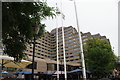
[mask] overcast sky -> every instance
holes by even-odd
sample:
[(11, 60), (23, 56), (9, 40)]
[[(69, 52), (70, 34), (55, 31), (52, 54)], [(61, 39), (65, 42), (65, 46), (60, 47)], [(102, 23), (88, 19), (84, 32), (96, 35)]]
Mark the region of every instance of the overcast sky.
[[(82, 33), (91, 32), (92, 34), (96, 34), (99, 33), (103, 36), (105, 36), (109, 39), (113, 49), (114, 46), (114, 51), (117, 56), (118, 54), (118, 1), (120, 0), (76, 0), (76, 2), (78, 14), (79, 23), (80, 27), (80, 31), (84, 32)], [(61, 5), (62, 7), (62, 11), (65, 16), (65, 20), (63, 20), (63, 26), (69, 27), (67, 26), (72, 26), (76, 28), (77, 28), (76, 24), (75, 11), (74, 6), (74, 2), (69, 0), (47, 0), (49, 6), (55, 6), (55, 5), (57, 1), (58, 7), (61, 11)], [(56, 21), (56, 19), (49, 19), (49, 18), (43, 22), (46, 23), (47, 27), (46, 28), (47, 31), (51, 31), (53, 29), (57, 27), (55, 26), (61, 27), (62, 25), (62, 23), (61, 16), (58, 16)], [(56, 26), (56, 22), (57, 20), (57, 24)], [(62, 1), (62, 6), (61, 4)]]

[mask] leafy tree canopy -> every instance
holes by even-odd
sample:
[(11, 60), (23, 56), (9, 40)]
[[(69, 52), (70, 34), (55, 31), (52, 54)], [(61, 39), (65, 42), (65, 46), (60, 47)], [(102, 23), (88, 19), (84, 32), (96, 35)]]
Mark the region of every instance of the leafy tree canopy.
[(118, 70), (120, 70), (120, 57), (116, 57), (115, 67), (114, 68)]
[(96, 74), (103, 74), (111, 72), (114, 66), (115, 58), (115, 56), (111, 48), (111, 46), (108, 40), (102, 40), (96, 37), (97, 38), (88, 39), (87, 43), (85, 47), (85, 51), (84, 49), (86, 60), (86, 64), (88, 69)]
[(43, 24), (42, 25), (41, 20), (48, 18), (46, 17), (53, 17), (55, 14), (55, 9), (53, 7), (49, 7), (46, 2), (3, 2), (2, 5), (2, 18), (3, 16), (2, 21), (2, 33), (3, 43), (5, 47), (4, 53), (8, 55), (9, 56), (14, 57), (15, 60), (18, 61), (25, 57), (25, 55), (24, 51), (26, 48), (27, 44), (31, 42), (33, 40), (33, 36), (34, 36), (36, 32), (35, 31), (36, 28), (34, 27), (38, 26), (39, 28), (38, 36), (39, 36), (43, 35), (45, 26), (45, 24)]

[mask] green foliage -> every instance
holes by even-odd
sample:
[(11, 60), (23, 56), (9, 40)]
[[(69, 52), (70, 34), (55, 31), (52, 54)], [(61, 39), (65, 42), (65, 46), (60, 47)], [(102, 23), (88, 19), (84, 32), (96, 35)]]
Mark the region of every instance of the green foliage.
[(100, 39), (96, 37), (97, 38), (89, 39), (88, 38), (87, 45), (83, 48), (85, 48), (84, 52), (85, 54), (86, 64), (88, 69), (96, 74), (103, 74), (111, 72), (114, 67), (115, 57), (115, 55), (114, 55), (112, 50), (111, 47), (110, 43), (106, 40), (100, 40)]
[(120, 57), (116, 57), (115, 66), (114, 68), (118, 70), (120, 70)]
[[(36, 2), (3, 2), (2, 5), (2, 24), (3, 28), (2, 29), (2, 33), (3, 43), (5, 47), (4, 53), (10, 56), (15, 58), (16, 61), (18, 61), (25, 57), (25, 55), (24, 51), (26, 48), (27, 44), (31, 42), (33, 40), (33, 36), (41, 37), (44, 33), (45, 31), (44, 27), (45, 29), (45, 24), (43, 24), (42, 25), (41, 20), (46, 19), (46, 17), (51, 17), (55, 16), (55, 9), (46, 5), (48, 4), (45, 2), (38, 2), (40, 3)], [(39, 31), (37, 35), (36, 34), (35, 30), (33, 29), (37, 26), (39, 27)]]

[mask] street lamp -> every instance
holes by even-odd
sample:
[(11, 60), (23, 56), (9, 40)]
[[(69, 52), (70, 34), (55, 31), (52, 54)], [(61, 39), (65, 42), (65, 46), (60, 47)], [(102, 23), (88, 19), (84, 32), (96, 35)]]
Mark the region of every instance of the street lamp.
[(33, 50), (32, 63), (32, 80), (34, 80), (34, 71), (35, 63), (34, 59), (35, 55), (35, 49), (36, 39), (36, 35), (37, 35), (39, 31), (39, 27), (36, 23), (33, 27)]

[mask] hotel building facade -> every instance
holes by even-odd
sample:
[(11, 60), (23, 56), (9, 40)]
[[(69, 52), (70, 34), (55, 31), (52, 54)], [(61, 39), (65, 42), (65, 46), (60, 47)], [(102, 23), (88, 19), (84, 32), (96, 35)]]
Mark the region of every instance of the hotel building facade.
[[(57, 57), (57, 46), (56, 41), (57, 43), (56, 33), (56, 29), (54, 29), (50, 32), (46, 32), (43, 37), (42, 37), (37, 40), (36, 39), (35, 54), (36, 69), (35, 67), (36, 72), (55, 72), (57, 68), (56, 67), (57, 61), (56, 63)], [(67, 67), (67, 70), (72, 70), (80, 67), (81, 65), (81, 59), (80, 55), (81, 53), (79, 39), (78, 31), (74, 28), (71, 26), (67, 27), (64, 27), (64, 33), (65, 47), (65, 51)], [(58, 48), (59, 58), (60, 70), (64, 70), (63, 67), (63, 62), (64, 58), (63, 53), (63, 46), (62, 31), (62, 27), (61, 27), (59, 28), (58, 29)], [(108, 40), (105, 36), (101, 36), (100, 34), (91, 35), (91, 33), (90, 32), (84, 33), (81, 32), (82, 39), (83, 45), (86, 45), (86, 42), (88, 39), (89, 38), (97, 37), (101, 39), (102, 40)], [(28, 60), (32, 60), (33, 49), (32, 45), (30, 45), (26, 48), (28, 49), (24, 52), (28, 55)]]

